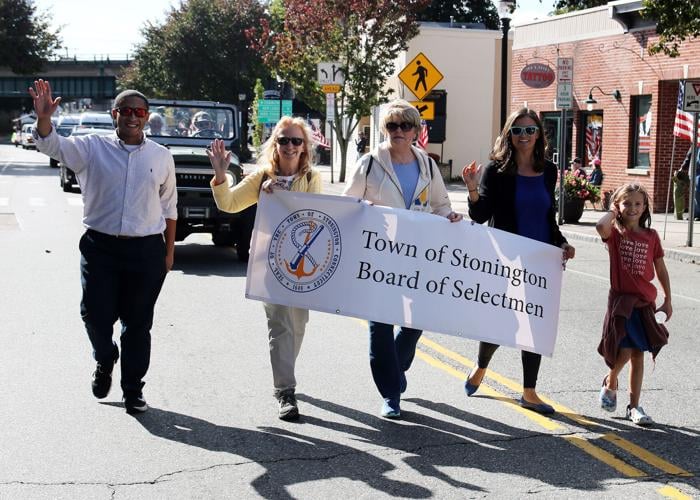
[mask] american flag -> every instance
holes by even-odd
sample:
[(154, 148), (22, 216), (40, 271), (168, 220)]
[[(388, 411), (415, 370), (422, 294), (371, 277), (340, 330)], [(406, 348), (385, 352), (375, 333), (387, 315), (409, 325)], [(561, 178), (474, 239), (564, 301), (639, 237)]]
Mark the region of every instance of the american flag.
[[(692, 131), (693, 113), (682, 111), (684, 99), (684, 81), (679, 79), (679, 88), (676, 112), (674, 124), (673, 135), (679, 137), (692, 141)], [(700, 146), (700, 132), (698, 138), (698, 143)]]
[(428, 128), (427, 124), (425, 120), (421, 120), (421, 130), (417, 139), (417, 146), (427, 151), (427, 146), (429, 141)]
[(326, 149), (330, 149), (330, 144), (328, 140), (319, 129), (312, 123), (314, 122), (308, 121), (309, 125), (312, 131), (312, 138), (314, 142), (318, 144), (318, 146)]

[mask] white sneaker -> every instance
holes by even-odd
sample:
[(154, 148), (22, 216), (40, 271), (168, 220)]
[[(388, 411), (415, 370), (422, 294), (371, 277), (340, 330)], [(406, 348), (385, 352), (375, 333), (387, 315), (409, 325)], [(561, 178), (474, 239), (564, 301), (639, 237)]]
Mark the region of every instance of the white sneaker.
[(641, 426), (649, 426), (654, 423), (653, 419), (646, 414), (641, 406), (635, 408), (631, 408), (627, 405), (626, 414), (627, 418), (631, 420), (635, 424)]

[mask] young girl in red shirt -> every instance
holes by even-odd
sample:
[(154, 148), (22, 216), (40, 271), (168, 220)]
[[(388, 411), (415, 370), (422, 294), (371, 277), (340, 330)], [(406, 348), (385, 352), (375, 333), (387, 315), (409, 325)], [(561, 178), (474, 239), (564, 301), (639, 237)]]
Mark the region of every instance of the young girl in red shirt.
[[(595, 227), (609, 250), (611, 286), (601, 342), (598, 349), (610, 370), (604, 379), (599, 398), (602, 409), (611, 412), (615, 411), (617, 404), (618, 375), (626, 364), (630, 362), (629, 403), (625, 415), (638, 426), (652, 425), (653, 421), (644, 411), (639, 402), (644, 372), (644, 351), (650, 351), (653, 360), (668, 339), (668, 332), (663, 324), (672, 314), (671, 295), (669, 275), (663, 259), (663, 250), (657, 232), (650, 227), (649, 195), (641, 184), (631, 183), (618, 188), (613, 194), (610, 211), (599, 220)], [(656, 303), (657, 290), (652, 282), (655, 272), (663, 289), (664, 301), (657, 310)]]

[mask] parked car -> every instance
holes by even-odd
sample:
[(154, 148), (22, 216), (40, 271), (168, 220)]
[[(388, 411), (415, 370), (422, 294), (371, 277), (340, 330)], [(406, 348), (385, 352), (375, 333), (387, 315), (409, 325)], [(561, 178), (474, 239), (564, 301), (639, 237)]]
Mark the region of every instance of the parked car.
[(32, 135), (33, 127), (34, 129), (35, 124), (31, 123), (32, 124), (26, 124), (22, 126), (20, 134), (20, 144), (23, 149), (35, 149), (36, 147), (34, 143), (34, 139)]
[(115, 129), (114, 122), (111, 115), (107, 112), (84, 112), (79, 117), (79, 122), (77, 126), (79, 128), (98, 128), (114, 130)]
[(233, 105), (202, 101), (178, 101), (150, 100), (150, 111), (161, 116), (165, 123), (158, 135), (147, 130), (150, 139), (168, 147), (174, 156), (178, 197), (178, 214), (176, 240), (181, 242), (191, 233), (211, 233), (213, 242), (216, 246), (236, 246), (239, 260), (248, 261), (250, 241), (255, 215), (255, 206), (236, 214), (218, 211), (209, 185), (213, 172), (206, 150), (214, 137), (224, 139), (228, 150), (233, 152), (229, 168), (234, 184), (241, 181), (243, 174), (238, 157), (240, 136), (237, 108)]
[[(80, 115), (74, 114), (60, 116), (55, 126), (56, 133), (64, 137), (71, 135), (75, 127), (79, 124), (80, 120)], [(57, 159), (50, 158), (50, 166), (54, 168), (58, 167), (59, 163)]]
[[(59, 183), (64, 192), (80, 192), (80, 187), (75, 174), (67, 165), (60, 163), (59, 178)], [(101, 128), (79, 128), (81, 129), (76, 129), (69, 135), (76, 136), (82, 136), (92, 134), (109, 135), (115, 132), (112, 130)]]

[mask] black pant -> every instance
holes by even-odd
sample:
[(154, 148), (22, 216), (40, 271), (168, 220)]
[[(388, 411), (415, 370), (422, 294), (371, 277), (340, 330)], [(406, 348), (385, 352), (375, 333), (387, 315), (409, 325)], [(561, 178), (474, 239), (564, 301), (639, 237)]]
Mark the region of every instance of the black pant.
[[(526, 351), (521, 351), (521, 355), (523, 370), (523, 387), (535, 389), (542, 355)], [(479, 342), (478, 367), (486, 369), (492, 357), (499, 345), (485, 342)]]
[(143, 384), (142, 379), (148, 370), (151, 344), (150, 330), (152, 326), (154, 307), (166, 274), (165, 261), (166, 250), (162, 234), (136, 238), (122, 239), (92, 230), (87, 230), (80, 240), (82, 296), (81, 313), (93, 350), (93, 356), (98, 363), (110, 366), (119, 354), (116, 343), (112, 339), (114, 323), (119, 319), (121, 323), (121, 387), (125, 393), (140, 393)]

